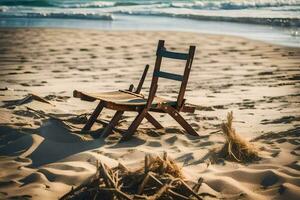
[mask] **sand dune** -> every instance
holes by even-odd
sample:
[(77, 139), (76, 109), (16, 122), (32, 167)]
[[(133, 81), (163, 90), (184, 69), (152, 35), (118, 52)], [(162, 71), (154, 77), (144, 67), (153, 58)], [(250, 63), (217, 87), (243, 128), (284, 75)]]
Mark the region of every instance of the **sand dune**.
[[(0, 195), (0, 199), (14, 198), (57, 199), (74, 187), (79, 185), (96, 172), (97, 159), (111, 167), (121, 163), (130, 169), (136, 169), (141, 166), (146, 154), (161, 154), (165, 152), (181, 166), (186, 179), (194, 183), (202, 176), (204, 180), (200, 190), (214, 195), (218, 198), (239, 199), (300, 199), (300, 137), (299, 82), (300, 49), (273, 45), (237, 37), (173, 32), (103, 31), (55, 29), (0, 29), (0, 35)], [(106, 138), (101, 138), (98, 133), (112, 116), (113, 112), (105, 110), (91, 132), (79, 133), (96, 103), (84, 102), (71, 97), (74, 89), (93, 92), (126, 89), (132, 82), (136, 85), (145, 65), (150, 63), (151, 71), (154, 63), (156, 43), (158, 39), (165, 39), (167, 46), (176, 51), (186, 51), (189, 44), (195, 44), (197, 49), (186, 96), (189, 103), (197, 105), (195, 114), (184, 114), (184, 116), (201, 135), (200, 138), (186, 135), (172, 119), (162, 114), (152, 114), (167, 128), (156, 130), (144, 121), (136, 134), (129, 142), (118, 143), (120, 136), (118, 131)], [(234, 126), (242, 137), (253, 142), (259, 150), (261, 160), (252, 163), (242, 164), (220, 159), (213, 163), (212, 154), (213, 150), (221, 148), (225, 141), (220, 132), (220, 125), (227, 113), (232, 110), (235, 117)], [(160, 80), (159, 94), (169, 98), (176, 98), (178, 85), (173, 82)], [(134, 113), (126, 113), (117, 129), (125, 129), (134, 117)], [(164, 62), (162, 67), (172, 66), (171, 71), (179, 73), (184, 69), (174, 62)], [(149, 90), (151, 72), (145, 83), (144, 93)]]

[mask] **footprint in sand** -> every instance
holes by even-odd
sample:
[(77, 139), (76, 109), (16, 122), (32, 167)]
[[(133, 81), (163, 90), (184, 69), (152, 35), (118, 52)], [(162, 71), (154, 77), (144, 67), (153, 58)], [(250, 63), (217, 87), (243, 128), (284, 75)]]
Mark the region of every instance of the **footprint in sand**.
[(106, 47), (105, 48), (105, 49), (113, 51), (114, 49), (115, 51), (115, 48), (110, 46)]

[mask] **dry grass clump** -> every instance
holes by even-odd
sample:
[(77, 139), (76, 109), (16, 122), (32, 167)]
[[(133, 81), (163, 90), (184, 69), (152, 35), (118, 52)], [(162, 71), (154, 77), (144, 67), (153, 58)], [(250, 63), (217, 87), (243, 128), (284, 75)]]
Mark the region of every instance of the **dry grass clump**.
[(151, 172), (153, 172), (157, 174), (169, 174), (174, 177), (177, 178), (183, 178), (182, 171), (181, 173), (181, 168), (171, 159), (168, 158), (166, 153), (164, 153), (163, 156), (163, 158), (159, 157), (160, 156), (153, 157), (150, 155), (146, 155), (145, 158), (145, 167), (140, 169), (142, 170), (144, 169), (144, 173)]
[(120, 164), (116, 167), (111, 169), (102, 163), (99, 164), (97, 172), (94, 176), (85, 183), (72, 190), (60, 198), (64, 200), (69, 199), (80, 199), (111, 200), (115, 199), (120, 200), (143, 200), (151, 200), (158, 199), (156, 200), (192, 199), (196, 199), (200, 200), (204, 196), (216, 197), (208, 193), (198, 193), (199, 189), (201, 186), (203, 179), (200, 178), (198, 182), (191, 187), (183, 180), (183, 176), (180, 168), (176, 164), (175, 162), (168, 158), (166, 152), (161, 159), (159, 156), (155, 157), (148, 155), (145, 158), (145, 166), (135, 171), (130, 171), (124, 166)]
[(258, 152), (252, 143), (241, 138), (236, 132), (232, 125), (233, 119), (233, 114), (234, 113), (230, 112), (227, 115), (227, 122), (223, 123), (222, 123), (221, 127), (223, 135), (225, 136), (226, 142), (222, 149), (218, 152), (218, 157), (239, 162), (250, 162), (255, 160), (259, 160)]

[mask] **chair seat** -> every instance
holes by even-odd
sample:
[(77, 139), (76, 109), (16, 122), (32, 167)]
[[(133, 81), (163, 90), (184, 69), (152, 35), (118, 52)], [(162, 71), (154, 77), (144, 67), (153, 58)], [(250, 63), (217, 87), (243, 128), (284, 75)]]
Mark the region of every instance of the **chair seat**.
[[(94, 93), (87, 93), (75, 90), (73, 93), (73, 96), (79, 98), (83, 100), (90, 101), (100, 100), (117, 106), (141, 107), (145, 106), (147, 102), (147, 98), (145, 98), (142, 94), (138, 94), (128, 91), (122, 90), (110, 92)], [(161, 97), (155, 97), (152, 103), (152, 108), (154, 108), (158, 106), (156, 105), (163, 104), (172, 105), (170, 106), (176, 105), (176, 101), (169, 100)]]

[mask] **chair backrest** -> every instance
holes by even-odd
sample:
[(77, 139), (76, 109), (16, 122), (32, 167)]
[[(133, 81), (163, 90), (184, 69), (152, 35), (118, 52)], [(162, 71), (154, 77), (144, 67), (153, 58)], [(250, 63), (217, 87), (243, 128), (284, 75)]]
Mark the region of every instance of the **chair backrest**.
[[(156, 54), (157, 56), (154, 68), (153, 76), (149, 94), (149, 99), (151, 102), (147, 101), (149, 102), (148, 107), (149, 105), (152, 101), (155, 95), (157, 88), (158, 77), (159, 78), (164, 78), (173, 80), (177, 81), (181, 81), (181, 84), (177, 99), (177, 108), (181, 108), (183, 106), (184, 102), (184, 96), (186, 89), (191, 68), (194, 56), (196, 46), (190, 46), (189, 51), (188, 53), (181, 53), (168, 51), (164, 46), (164, 40), (159, 40)], [(176, 74), (163, 71), (160, 70), (162, 59), (163, 57), (172, 59), (185, 60), (186, 60), (185, 70), (183, 75)]]

